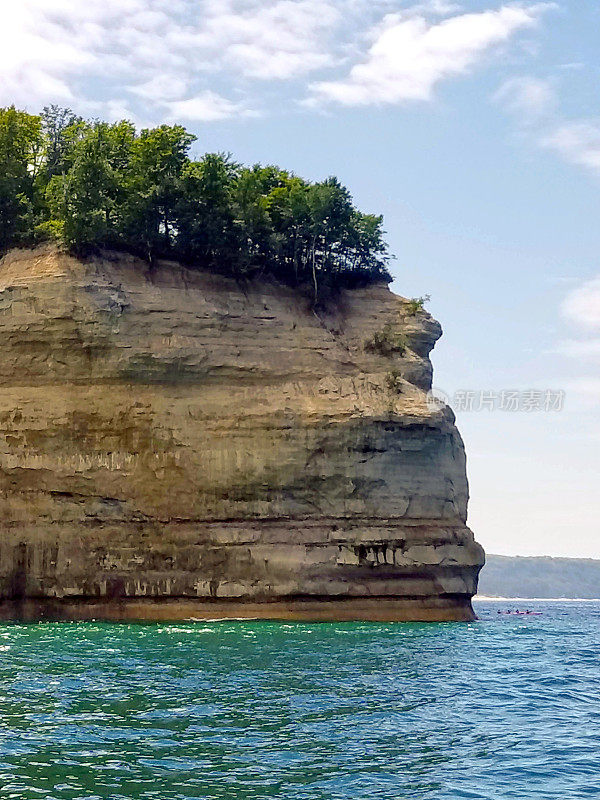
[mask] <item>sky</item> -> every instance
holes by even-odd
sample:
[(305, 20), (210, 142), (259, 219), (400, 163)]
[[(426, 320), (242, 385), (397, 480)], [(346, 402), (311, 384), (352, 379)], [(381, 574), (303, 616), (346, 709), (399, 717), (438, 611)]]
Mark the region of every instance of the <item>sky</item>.
[(454, 407), (467, 450), (471, 497), (469, 523), (488, 553), (600, 557), (600, 4), (591, 0), (516, 3), (373, 0), (0, 0), (0, 102), (33, 111), (54, 102), (87, 116), (131, 119), (142, 126), (180, 121), (198, 136), (195, 152), (226, 151), (245, 163), (277, 163), (311, 180), (337, 174), (363, 211), (383, 214), (392, 253), (393, 290), (408, 297), (430, 295), (429, 309), (443, 324), (445, 335), (434, 351), (435, 385)]

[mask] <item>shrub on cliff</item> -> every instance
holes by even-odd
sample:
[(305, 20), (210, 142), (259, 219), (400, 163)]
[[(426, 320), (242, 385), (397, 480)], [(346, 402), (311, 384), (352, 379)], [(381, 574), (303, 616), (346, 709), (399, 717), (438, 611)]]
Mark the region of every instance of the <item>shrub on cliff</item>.
[(410, 316), (414, 316), (421, 311), (423, 311), (426, 303), (430, 301), (430, 295), (425, 295), (425, 296), (414, 298), (409, 299), (405, 301), (405, 305), (407, 312)]
[(313, 184), (275, 166), (244, 167), (223, 154), (208, 154), (199, 160), (192, 160), (189, 153), (195, 138), (180, 126), (164, 125), (139, 132), (127, 120), (114, 124), (80, 119), (68, 110), (50, 107), (37, 117), (11, 108), (0, 109), (0, 251), (53, 237), (77, 252), (105, 246), (129, 251), (150, 259), (161, 257), (176, 259), (198, 267), (240, 276), (269, 274), (296, 284), (312, 283), (315, 293), (322, 282), (332, 285), (389, 280), (388, 255), (380, 217), (357, 211), (348, 190), (333, 177)]
[(364, 346), (367, 351), (379, 354), (385, 357), (390, 357), (395, 354), (404, 355), (408, 346), (408, 341), (406, 335), (402, 332), (396, 331), (393, 325), (387, 323), (382, 330), (376, 331), (365, 341)]

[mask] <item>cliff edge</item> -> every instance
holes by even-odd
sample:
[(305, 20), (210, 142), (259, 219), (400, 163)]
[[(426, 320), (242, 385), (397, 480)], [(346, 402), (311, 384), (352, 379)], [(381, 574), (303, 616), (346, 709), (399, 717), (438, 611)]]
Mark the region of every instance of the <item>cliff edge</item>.
[(329, 311), (316, 313), (295, 290), (275, 283), (247, 283), (164, 263), (152, 267), (132, 257), (112, 254), (80, 261), (50, 247), (31, 251), (14, 251), (0, 261), (0, 616), (7, 618), (150, 619), (260, 617), (293, 619), (468, 620), (484, 553), (466, 526), (468, 492), (463, 445), (450, 410), (431, 410), (425, 401), (432, 374), (429, 354), (442, 330), (428, 313), (414, 310), (382, 284), (341, 292)]

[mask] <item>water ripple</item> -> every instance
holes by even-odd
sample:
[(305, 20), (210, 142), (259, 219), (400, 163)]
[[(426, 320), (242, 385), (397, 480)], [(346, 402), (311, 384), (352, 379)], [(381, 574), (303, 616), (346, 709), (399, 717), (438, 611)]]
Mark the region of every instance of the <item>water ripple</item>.
[(0, 625), (0, 782), (2, 800), (308, 800), (469, 800), (571, 800), (600, 797), (600, 682), (599, 604), (536, 604), (542, 615), (529, 618), (497, 615), (497, 603), (479, 604), (480, 621), (470, 624), (281, 624), (258, 621), (145, 625), (76, 624)]

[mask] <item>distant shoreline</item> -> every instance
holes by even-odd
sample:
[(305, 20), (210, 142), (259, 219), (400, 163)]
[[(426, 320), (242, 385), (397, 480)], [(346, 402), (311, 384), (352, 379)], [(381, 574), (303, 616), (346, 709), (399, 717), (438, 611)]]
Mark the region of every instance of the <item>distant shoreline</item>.
[[(479, 577), (479, 596), (488, 599), (515, 599), (592, 600), (600, 600), (600, 560), (545, 557), (510, 557), (487, 554), (486, 563)], [(522, 597), (523, 593), (530, 597)]]
[(472, 598), (474, 602), (481, 601), (489, 602), (487, 601), (517, 602), (569, 602), (592, 603), (600, 602), (600, 598), (570, 598), (560, 597), (556, 598), (534, 597), (508, 597), (494, 596), (476, 595)]

